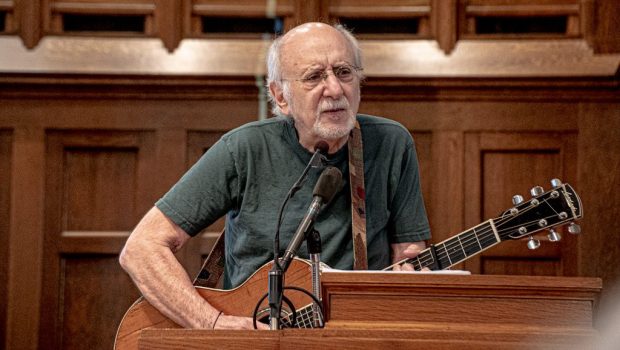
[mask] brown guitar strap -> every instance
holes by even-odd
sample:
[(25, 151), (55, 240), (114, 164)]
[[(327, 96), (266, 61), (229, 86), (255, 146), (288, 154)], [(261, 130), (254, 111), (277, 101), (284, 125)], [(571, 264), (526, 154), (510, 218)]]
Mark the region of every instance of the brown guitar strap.
[(353, 238), (354, 266), (355, 270), (368, 270), (367, 251), (366, 224), (365, 195), (364, 174), (363, 149), (361, 130), (358, 121), (352, 131), (349, 140), (348, 150), (349, 156), (349, 166), (351, 199), (352, 231)]
[(193, 282), (194, 286), (214, 288), (217, 284), (223, 272), (225, 263), (225, 231), (224, 229), (217, 239), (210, 253), (204, 262), (200, 272)]
[[(361, 130), (358, 121), (350, 134), (348, 151), (349, 153), (349, 166), (351, 198), (352, 232), (353, 237), (354, 265), (355, 270), (368, 270), (367, 253), (366, 222), (363, 150)], [(224, 251), (225, 245), (224, 241), (225, 233), (223, 229), (202, 267), (200, 272), (194, 281), (194, 285), (197, 286), (213, 288), (217, 283), (223, 272), (225, 262)]]

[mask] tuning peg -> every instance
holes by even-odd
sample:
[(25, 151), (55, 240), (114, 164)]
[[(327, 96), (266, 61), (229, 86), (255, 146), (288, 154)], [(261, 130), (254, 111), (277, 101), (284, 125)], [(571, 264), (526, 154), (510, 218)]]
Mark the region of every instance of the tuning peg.
[(524, 198), (520, 195), (516, 195), (512, 197), (512, 203), (515, 205), (517, 205), (523, 202), (524, 200)]
[(562, 185), (562, 181), (559, 179), (555, 178), (551, 180), (551, 186), (554, 188), (560, 187)]
[(550, 242), (557, 242), (561, 240), (562, 236), (558, 233), (552, 228), (548, 230), (550, 231), (549, 232), (547, 236)]
[(533, 250), (538, 249), (540, 246), (540, 241), (531, 236), (530, 235), (527, 245), (528, 249)]
[(581, 230), (580, 225), (577, 224), (573, 222), (571, 222), (568, 227), (568, 232), (572, 234), (580, 234), (581, 232)]
[(534, 186), (530, 191), (532, 197), (537, 197), (543, 194), (544, 193), (544, 189), (540, 186)]

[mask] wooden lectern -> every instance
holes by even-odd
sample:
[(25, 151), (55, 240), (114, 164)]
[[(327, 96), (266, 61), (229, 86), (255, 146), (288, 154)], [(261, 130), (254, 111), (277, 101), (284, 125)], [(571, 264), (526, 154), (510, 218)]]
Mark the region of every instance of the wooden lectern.
[(263, 349), (379, 349), (408, 348), (443, 349), (586, 349), (593, 346), (597, 333), (593, 326), (594, 313), (602, 285), (601, 280), (596, 278), (566, 277), (469, 275), (380, 272), (350, 272), (325, 272), (322, 276), (322, 289), (327, 322), (325, 329), (291, 329), (280, 331), (225, 331), (166, 329), (148, 329), (141, 332), (139, 343), (141, 349), (183, 348), (202, 349), (238, 349), (242, 348)]

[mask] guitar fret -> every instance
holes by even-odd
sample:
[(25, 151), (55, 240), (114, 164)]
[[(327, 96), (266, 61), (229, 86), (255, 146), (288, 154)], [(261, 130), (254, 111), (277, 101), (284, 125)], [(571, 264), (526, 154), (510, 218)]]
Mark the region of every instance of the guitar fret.
[(456, 237), (458, 241), (461, 248), (465, 255), (467, 255), (467, 254), (464, 247), (462, 242), (460, 238), (461, 237), (457, 235)]
[(444, 249), (449, 253), (448, 258), (450, 262), (450, 265), (452, 265), (456, 262), (463, 260), (465, 257), (465, 252), (462, 248), (460, 241), (457, 237), (447, 240), (444, 246), (451, 248), (449, 249)]
[(451, 258), (450, 260), (450, 255), (447, 249), (446, 244), (442, 244), (443, 248), (446, 253), (446, 257), (448, 258), (449, 264), (450, 265), (452, 265)]
[[(488, 221), (436, 245), (436, 249), (438, 262), (442, 269), (448, 268), (487, 248), (496, 244), (500, 241), (494, 226), (492, 220)], [(432, 254), (427, 261), (430, 261), (427, 266), (434, 265)], [(418, 261), (420, 256), (418, 254)]]
[(472, 231), (474, 238), (475, 236), (476, 241), (478, 244), (480, 248), (481, 251), (483, 248), (481, 243), (476, 232), (476, 229), (474, 228), (472, 229), (473, 233)]
[[(466, 256), (468, 257), (478, 252), (482, 249), (482, 247), (477, 237), (474, 232), (469, 231), (463, 234), (464, 238), (463, 239), (466, 243), (464, 247), (464, 251)], [(470, 242), (469, 244), (466, 242)]]
[(417, 254), (419, 255), (415, 257), (417, 263), (417, 267), (415, 263), (413, 263), (414, 269), (415, 270), (419, 271), (423, 268), (422, 264), (420, 260), (420, 254)]
[[(432, 256), (428, 250), (426, 250), (421, 252), (418, 256), (414, 258), (415, 260), (414, 262), (412, 258), (409, 262), (412, 263), (414, 267), (414, 270), (419, 271), (426, 267), (428, 267), (433, 264), (432, 257)], [(422, 261), (427, 262), (427, 264), (423, 264)], [(420, 257), (424, 258), (422, 259), (424, 260), (420, 260)], [(416, 263), (417, 261), (417, 265), (416, 267)]]

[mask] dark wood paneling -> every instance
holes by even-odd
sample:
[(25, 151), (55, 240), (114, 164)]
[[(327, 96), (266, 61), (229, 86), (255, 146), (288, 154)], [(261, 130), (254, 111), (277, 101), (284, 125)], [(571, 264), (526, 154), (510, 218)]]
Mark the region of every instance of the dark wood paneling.
[(34, 48), (39, 42), (43, 34), (41, 10), (41, 4), (42, 0), (35, 0), (31, 1), (15, 1), (15, 11), (17, 15), (19, 24), (18, 25), (19, 35), (26, 47), (30, 49)]
[[(45, 163), (44, 130), (36, 126), (18, 126), (13, 129), (13, 142), (12, 147), (10, 184), (11, 188), (9, 243), (9, 274), (7, 283), (8, 289), (7, 325), (6, 332), (7, 336), (5, 349), (36, 349), (40, 325), (40, 300), (41, 292), (44, 288), (41, 277), (44, 269), (41, 261), (43, 240), (44, 161)], [(0, 108), (0, 112), (5, 112), (4, 108)]]
[(144, 198), (148, 198), (154, 187), (155, 157), (155, 136), (153, 132), (135, 131), (59, 131), (48, 131), (47, 137), (46, 192), (44, 262), (47, 268), (43, 281), (46, 286), (42, 294), (41, 335), (39, 340), (41, 348), (85, 348), (109, 348), (113, 341), (116, 328), (127, 307), (140, 295), (131, 281), (118, 266), (117, 255), (131, 229), (145, 211)]
[(458, 0), (432, 0), (432, 18), (433, 35), (436, 39), (440, 48), (448, 55), (453, 50), (458, 38), (458, 27), (457, 23), (458, 17)]
[(596, 104), (586, 103), (581, 106), (580, 111), (579, 158), (579, 179), (582, 190), (581, 196), (585, 212), (582, 226), (584, 233), (580, 240), (580, 266), (582, 275), (603, 277), (605, 283), (604, 295), (613, 297), (608, 300), (617, 304), (611, 304), (616, 310), (620, 288), (620, 236), (619, 232), (620, 218), (620, 103)]
[[(471, 133), (466, 136), (466, 157), (467, 165), (465, 183), (465, 192), (468, 199), (465, 211), (466, 221), (470, 227), (489, 218), (494, 218), (512, 206), (511, 199), (513, 195), (520, 194), (529, 199), (529, 189), (537, 184), (549, 189), (549, 179), (558, 178), (578, 187), (576, 153), (577, 145), (576, 134), (540, 133), (525, 133), (515, 132), (490, 134), (484, 133)], [(494, 273), (509, 274), (519, 269), (519, 262), (529, 258), (543, 259), (552, 263), (545, 268), (534, 269), (529, 262), (520, 273), (541, 272), (552, 275), (576, 275), (578, 270), (577, 257), (577, 237), (565, 233), (563, 240), (557, 243), (545, 242), (546, 235), (540, 238), (544, 247), (532, 252), (527, 249), (525, 239), (514, 242), (505, 242), (466, 262), (466, 268), (475, 272), (490, 273), (483, 268), (488, 268)], [(510, 267), (508, 270), (502, 272), (502, 268)], [(557, 270), (548, 270), (551, 266)]]
[(496, 275), (521, 275), (544, 276), (551, 276), (558, 275), (558, 271), (562, 270), (561, 261), (557, 258), (543, 258), (539, 259), (527, 258), (517, 258), (482, 256), (481, 269), (485, 274)]
[(618, 29), (620, 26), (620, 7), (616, 0), (593, 0), (595, 4), (594, 10), (592, 10), (596, 20), (593, 24), (594, 38), (594, 48), (596, 52), (605, 53), (616, 53), (620, 52), (620, 37), (618, 34)]
[(77, 147), (68, 147), (64, 149), (62, 191), (61, 195), (63, 199), (62, 219), (62, 231), (80, 231), (89, 230), (100, 231), (119, 230), (128, 231), (135, 223), (135, 217), (134, 198), (136, 194), (137, 149), (133, 148), (91, 148)]
[[(12, 144), (12, 132), (8, 130), (0, 130), (0, 281), (8, 281), (9, 265), (9, 241), (10, 219), (10, 197)], [(8, 298), (8, 284), (3, 282), (0, 286), (0, 344), (5, 344), (6, 336), (6, 325)]]
[(124, 273), (118, 263), (117, 255), (107, 256), (69, 255), (62, 257), (60, 262), (61, 266), (60, 286), (62, 302), (61, 314), (59, 316), (62, 321), (61, 336), (63, 349), (112, 349), (118, 323), (128, 308), (140, 295), (128, 275)]
[(431, 224), (433, 239), (434, 243), (440, 242), (464, 230), (464, 226), (462, 214), (464, 203), (463, 178), (464, 163), (463, 159), (464, 139), (462, 132), (456, 131), (441, 131), (433, 132), (433, 148), (431, 176), (432, 180), (431, 187), (431, 197), (424, 200), (429, 208), (429, 220)]

